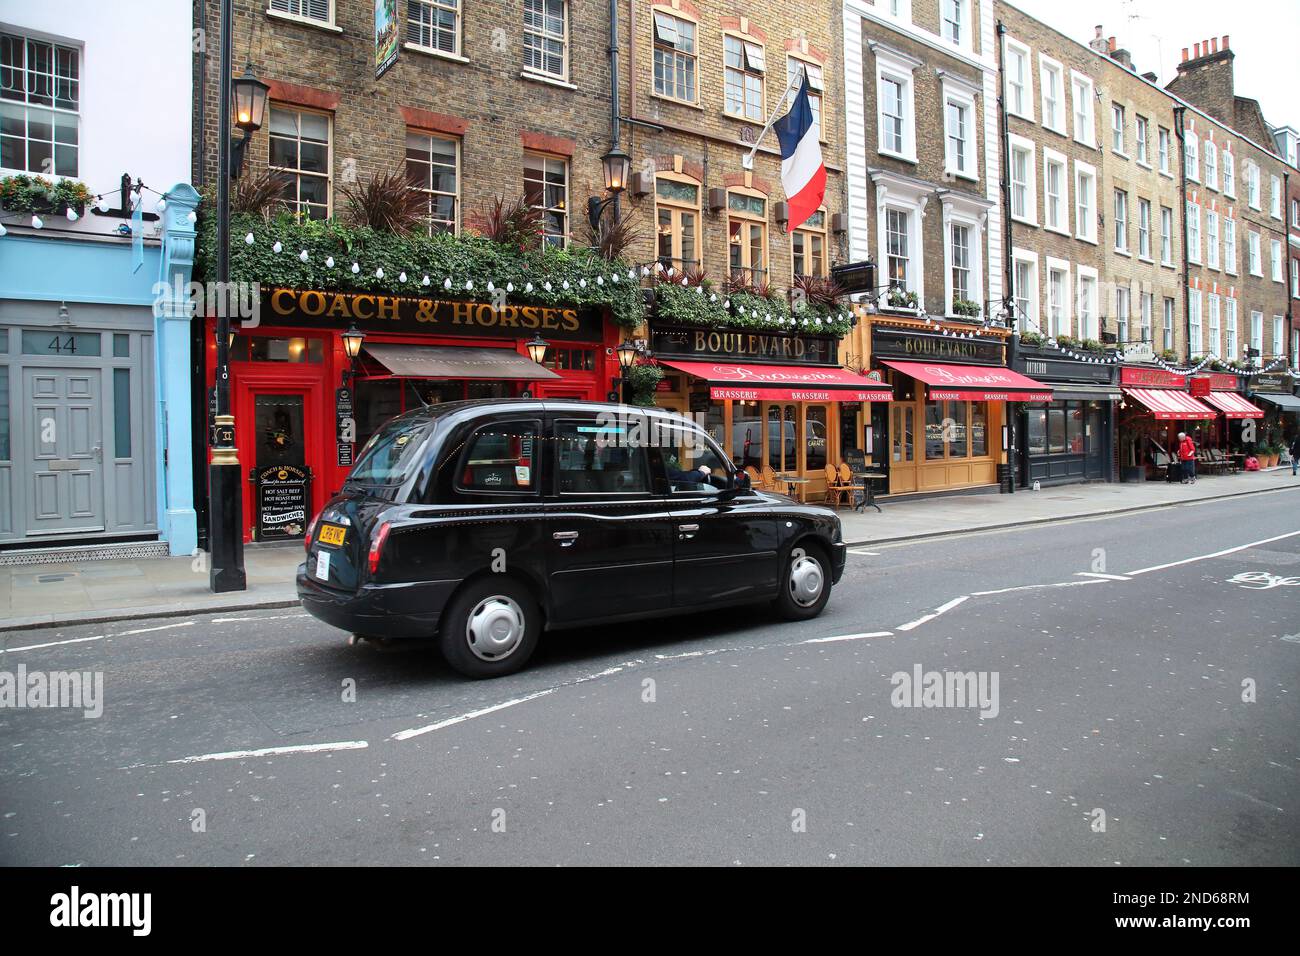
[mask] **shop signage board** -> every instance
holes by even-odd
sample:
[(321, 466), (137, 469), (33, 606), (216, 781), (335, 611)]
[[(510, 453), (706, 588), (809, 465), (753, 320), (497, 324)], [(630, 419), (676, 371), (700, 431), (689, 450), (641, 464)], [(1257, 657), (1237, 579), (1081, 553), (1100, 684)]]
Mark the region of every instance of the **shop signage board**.
[(1234, 373), (1208, 373), (1210, 374), (1203, 376), (1209, 380), (1211, 390), (1218, 391), (1236, 391), (1239, 386), (1239, 377)]
[(829, 365), (836, 362), (839, 341), (833, 336), (820, 336), (675, 327), (659, 327), (652, 332), (651, 349), (659, 356), (686, 359), (730, 358), (750, 362), (767, 362), (783, 364)]
[(1149, 362), (1154, 361), (1155, 353), (1152, 343), (1148, 342), (1129, 342), (1122, 347), (1123, 359), (1128, 362)]
[(1211, 391), (1211, 382), (1208, 376), (1192, 376), (1189, 381), (1189, 388), (1190, 394), (1194, 397), (1204, 397), (1209, 395)]
[(1187, 388), (1187, 377), (1183, 375), (1166, 371), (1158, 368), (1130, 367), (1121, 367), (1121, 384), (1126, 385), (1146, 387), (1157, 387), (1183, 389)]
[(375, 16), (374, 34), (375, 46), (375, 72), (376, 80), (380, 77), (397, 61), (401, 47), (399, 23), (397, 13), (397, 0), (374, 0)]
[(992, 365), (1001, 365), (1003, 361), (1003, 345), (1001, 339), (975, 338), (963, 338), (939, 334), (873, 327), (871, 336), (872, 358), (892, 358)]
[(293, 465), (277, 465), (254, 470), (256, 521), (256, 539), (261, 540), (302, 537), (309, 517), (310, 485), (310, 474), (304, 467)]
[(1294, 380), (1290, 375), (1280, 374), (1260, 374), (1252, 379), (1253, 392), (1292, 394), (1294, 388)]
[(343, 329), (354, 323), (362, 332), (401, 332), (482, 338), (499, 337), (512, 338), (531, 337), (535, 332), (547, 340), (597, 342), (603, 338), (602, 309), (591, 307), (580, 308), (508, 303), (501, 305), (483, 302), (278, 288), (262, 292), (260, 317), (262, 324), (304, 328)]
[(1085, 363), (1066, 358), (1027, 356), (1022, 354), (1016, 357), (1012, 367), (1032, 378), (1048, 382), (1079, 382), (1093, 384), (1112, 384), (1114, 365)]

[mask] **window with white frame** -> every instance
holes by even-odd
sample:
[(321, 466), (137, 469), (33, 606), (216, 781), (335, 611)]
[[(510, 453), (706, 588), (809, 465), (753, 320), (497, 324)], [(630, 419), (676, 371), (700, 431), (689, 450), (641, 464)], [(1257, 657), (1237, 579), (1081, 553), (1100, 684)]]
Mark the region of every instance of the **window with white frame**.
[(920, 61), (872, 42), (871, 46), (875, 56), (878, 97), (878, 148), (880, 152), (910, 161), (916, 162), (916, 136), (915, 125), (913, 71)]
[(807, 77), (809, 90), (809, 101), (814, 121), (818, 126), (818, 138), (825, 138), (825, 131), (821, 124), (821, 109), (824, 90), (823, 70), (820, 65), (788, 55), (787, 60), (787, 83), (793, 83), (789, 99), (791, 106), (797, 96), (799, 84), (795, 77), (801, 69)]
[(1075, 161), (1075, 179), (1076, 237), (1094, 243), (1097, 238), (1097, 220), (1095, 204), (1096, 196), (1096, 173), (1093, 166)]
[(1076, 305), (1077, 323), (1079, 338), (1097, 340), (1099, 336), (1098, 323), (1098, 282), (1096, 270), (1081, 265), (1077, 271), (1077, 301)]
[(1064, 71), (1060, 63), (1040, 53), (1040, 75), (1042, 123), (1045, 127), (1059, 133), (1066, 133), (1066, 122), (1064, 102)]
[(945, 170), (949, 173), (970, 178), (978, 177), (978, 164), (976, 155), (975, 120), (976, 113), (974, 96), (971, 92), (955, 84), (944, 83), (943, 88), (945, 108)]
[(1188, 341), (1189, 355), (1195, 358), (1201, 357), (1203, 352), (1202, 343), (1202, 319), (1203, 293), (1198, 289), (1189, 289), (1188, 304)]
[(1204, 179), (1206, 187), (1218, 190), (1218, 167), (1217, 156), (1218, 152), (1216, 144), (1208, 138), (1204, 145)]
[(1223, 178), (1223, 193), (1230, 198), (1235, 198), (1235, 157), (1226, 144), (1220, 153)]
[(1151, 254), (1151, 204), (1149, 200), (1140, 197), (1138, 207), (1138, 254), (1142, 259), (1150, 260)]
[(896, 18), (906, 20), (910, 20), (911, 16), (911, 0), (888, 0), (888, 10), (890, 15)]
[(970, 226), (958, 223), (951, 223), (949, 231), (950, 242), (949, 248), (951, 297), (949, 306), (951, 311), (955, 312), (958, 301), (972, 301), (971, 261), (972, 255), (972, 230)]
[(269, 9), (276, 12), (317, 22), (331, 24), (331, 0), (270, 0)]
[(81, 52), (79, 48), (9, 32), (0, 32), (0, 168), (22, 172), (59, 176), (78, 177), (80, 170), (80, 143), (79, 116), (81, 85)]
[(1170, 174), (1170, 131), (1163, 127), (1158, 127), (1158, 164), (1160, 173)]
[(1221, 328), (1220, 323), (1221, 317), (1220, 296), (1212, 292), (1208, 296), (1207, 343), (1209, 353), (1223, 358)]
[(747, 284), (766, 281), (768, 274), (767, 228), (767, 202), (762, 196), (737, 190), (727, 192), (728, 212), (729, 266), (732, 281)]
[(1174, 330), (1175, 301), (1171, 298), (1166, 297), (1163, 300), (1163, 325), (1162, 346), (1163, 350), (1173, 350)]
[(1201, 249), (1200, 230), (1201, 210), (1199, 205), (1189, 200), (1186, 204), (1186, 228), (1187, 232), (1188, 256), (1189, 261), (1197, 264), (1201, 264)]
[(885, 211), (887, 277), (889, 288), (904, 291), (913, 291), (913, 279), (910, 266), (911, 258), (910, 213), (905, 210), (888, 207)]
[(1282, 245), (1281, 240), (1271, 240), (1270, 245), (1270, 255), (1271, 277), (1273, 281), (1280, 283), (1284, 282), (1283, 266)]
[(1254, 162), (1247, 162), (1246, 167), (1246, 178), (1248, 203), (1251, 208), (1257, 211), (1261, 209), (1260, 186), (1260, 173), (1259, 168)]
[(1091, 79), (1082, 74), (1071, 71), (1072, 84), (1071, 82), (1074, 122), (1074, 140), (1088, 146), (1095, 146), (1094, 93), (1094, 85)]
[(1292, 367), (1293, 371), (1300, 372), (1300, 329), (1293, 329), (1291, 335), (1291, 347), (1290, 352), (1292, 359)]
[(1135, 149), (1137, 162), (1145, 166), (1150, 166), (1149, 153), (1149, 123), (1146, 117), (1135, 115)]
[(1300, 228), (1300, 199), (1292, 199), (1290, 204), (1291, 212), (1291, 227)]
[(290, 208), (306, 218), (321, 220), (329, 219), (331, 199), (331, 117), (326, 114), (300, 110), (285, 106), (272, 105), (270, 109), (269, 144), (269, 167), (280, 175), (283, 183), (281, 197)]
[(761, 44), (737, 35), (725, 34), (724, 39), (724, 109), (728, 115), (760, 122), (764, 120), (765, 90), (765, 53)]
[(1123, 190), (1115, 189), (1114, 194), (1114, 212), (1113, 216), (1114, 232), (1114, 249), (1118, 252), (1129, 252), (1127, 233), (1128, 217), (1128, 193)]
[(560, 79), (567, 79), (567, 61), (568, 17), (567, 0), (523, 0), (523, 30), (524, 68), (529, 71)]
[(1124, 343), (1130, 340), (1129, 330), (1130, 318), (1130, 288), (1126, 285), (1117, 285), (1116, 290), (1116, 317), (1118, 342)]
[(1282, 315), (1273, 315), (1273, 320), (1272, 357), (1285, 356), (1284, 324)]
[(1225, 215), (1223, 222), (1223, 249), (1224, 255), (1223, 259), (1225, 271), (1233, 275), (1237, 275), (1237, 259), (1236, 226), (1235, 220), (1229, 215)]
[(1228, 295), (1224, 301), (1225, 312), (1226, 352), (1225, 358), (1229, 360), (1235, 360), (1237, 356), (1238, 326), (1238, 305), (1236, 299)]
[(409, 185), (427, 196), (428, 233), (443, 232), (455, 234), (457, 230), (459, 205), (459, 162), (460, 140), (408, 128), (406, 135), (406, 177)]
[(1030, 60), (1031, 54), (1028, 47), (1007, 36), (1004, 39), (1004, 66), (1006, 77), (1006, 106), (1008, 113), (1033, 121), (1032, 82)]
[(411, 0), (408, 4), (407, 42), (426, 50), (433, 50), (455, 56), (460, 54), (460, 19), (461, 13), (460, 0)]
[(1274, 175), (1271, 178), (1270, 209), (1270, 214), (1272, 218), (1279, 220), (1283, 218), (1282, 212), (1281, 177)]
[(822, 209), (812, 214), (800, 228), (794, 230), (791, 236), (792, 264), (792, 276), (823, 277), (827, 275), (826, 243), (826, 211)]
[(1173, 266), (1173, 210), (1169, 207), (1162, 207), (1160, 213), (1161, 239), (1161, 264), (1168, 266)]
[(1071, 335), (1071, 318), (1069, 308), (1069, 267), (1067, 263), (1049, 259), (1047, 271), (1047, 333), (1052, 336)]
[(1219, 247), (1219, 217), (1217, 213), (1211, 210), (1206, 210), (1206, 265), (1210, 268), (1218, 269), (1220, 264)]
[(1039, 331), (1037, 265), (1037, 258), (1031, 253), (1013, 250), (1013, 298), (1019, 329), (1022, 333), (1026, 331)]
[(1300, 298), (1300, 260), (1293, 258), (1290, 260), (1291, 292), (1292, 297)]
[(941, 22), (941, 35), (948, 42), (963, 48), (969, 46), (969, 35), (970, 31), (968, 6), (970, 0), (941, 0), (940, 6)]
[(525, 202), (542, 214), (543, 241), (548, 244), (562, 247), (567, 245), (568, 227), (568, 163), (565, 159), (538, 153), (526, 152), (524, 156), (524, 186)]
[(1261, 238), (1259, 233), (1251, 231), (1248, 235), (1248, 270), (1251, 274), (1259, 277), (1263, 277), (1261, 253)]
[(1184, 156), (1187, 178), (1193, 181), (1200, 182), (1199, 154), (1199, 141), (1197, 135), (1188, 129), (1184, 135)]
[(1250, 347), (1255, 350), (1261, 357), (1263, 353), (1263, 313), (1259, 311), (1252, 311), (1251, 318)]
[(1140, 303), (1140, 331), (1141, 341), (1154, 344), (1152, 324), (1153, 314), (1153, 294), (1149, 292), (1142, 292), (1139, 297)]
[(1034, 144), (1028, 140), (1014, 135), (1010, 137), (1011, 147), (1011, 214), (1013, 219), (1036, 225), (1036, 183), (1034, 154), (1035, 150)]
[(1123, 105), (1112, 103), (1112, 148), (1114, 152), (1126, 156), (1126, 110)]
[(1066, 156), (1044, 148), (1044, 227), (1069, 235), (1069, 198), (1068, 194)]
[(654, 47), (654, 92), (658, 95), (692, 104), (696, 103), (698, 94), (697, 73), (696, 24), (692, 21), (674, 16), (664, 11), (654, 10), (653, 15)]

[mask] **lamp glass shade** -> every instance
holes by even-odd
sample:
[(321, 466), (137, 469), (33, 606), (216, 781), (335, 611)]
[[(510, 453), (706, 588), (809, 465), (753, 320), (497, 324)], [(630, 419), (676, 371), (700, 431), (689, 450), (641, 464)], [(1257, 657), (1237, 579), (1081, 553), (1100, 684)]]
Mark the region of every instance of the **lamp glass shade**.
[(539, 365), (543, 363), (549, 343), (542, 339), (539, 335), (535, 334), (534, 338), (525, 344), (526, 345), (530, 359), (535, 363)]
[(602, 162), (605, 186), (607, 191), (614, 193), (620, 193), (626, 189), (630, 177), (631, 157), (616, 146), (602, 157)]
[(345, 351), (349, 359), (355, 359), (359, 354), (364, 338), (364, 334), (353, 326), (348, 328), (342, 335)]
[(637, 357), (637, 350), (635, 346), (628, 342), (624, 342), (617, 347), (616, 351), (620, 367), (625, 369), (631, 367), (634, 363)]
[[(233, 328), (227, 332), (227, 347), (228, 349), (232, 348), (237, 334)], [(214, 339), (219, 347), (220, 343), (220, 327), (214, 330)]]
[(242, 75), (232, 80), (232, 123), (234, 127), (250, 134), (257, 131), (263, 125), (269, 85), (263, 82), (246, 69)]

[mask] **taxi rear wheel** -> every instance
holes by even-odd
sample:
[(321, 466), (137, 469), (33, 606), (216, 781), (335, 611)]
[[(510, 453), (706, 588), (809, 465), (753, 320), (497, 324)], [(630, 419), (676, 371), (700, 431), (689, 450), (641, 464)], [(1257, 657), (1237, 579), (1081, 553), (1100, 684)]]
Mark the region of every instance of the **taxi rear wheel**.
[(507, 675), (522, 669), (536, 648), (541, 628), (541, 616), (534, 599), (524, 586), (510, 578), (495, 576), (477, 580), (461, 590), (449, 604), (440, 622), (439, 643), (443, 655), (450, 666), (462, 675), (473, 678), (487, 678)]

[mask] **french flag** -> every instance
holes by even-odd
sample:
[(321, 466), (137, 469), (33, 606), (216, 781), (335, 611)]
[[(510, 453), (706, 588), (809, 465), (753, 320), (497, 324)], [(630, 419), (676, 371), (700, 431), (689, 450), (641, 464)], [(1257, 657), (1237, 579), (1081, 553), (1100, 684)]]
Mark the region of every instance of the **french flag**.
[(825, 196), (826, 174), (819, 143), (819, 128), (811, 108), (807, 75), (804, 73), (795, 101), (787, 114), (773, 124), (780, 143), (782, 160), (781, 169), (782, 184), (787, 196), (789, 220), (787, 228), (792, 230), (803, 224), (821, 205)]

